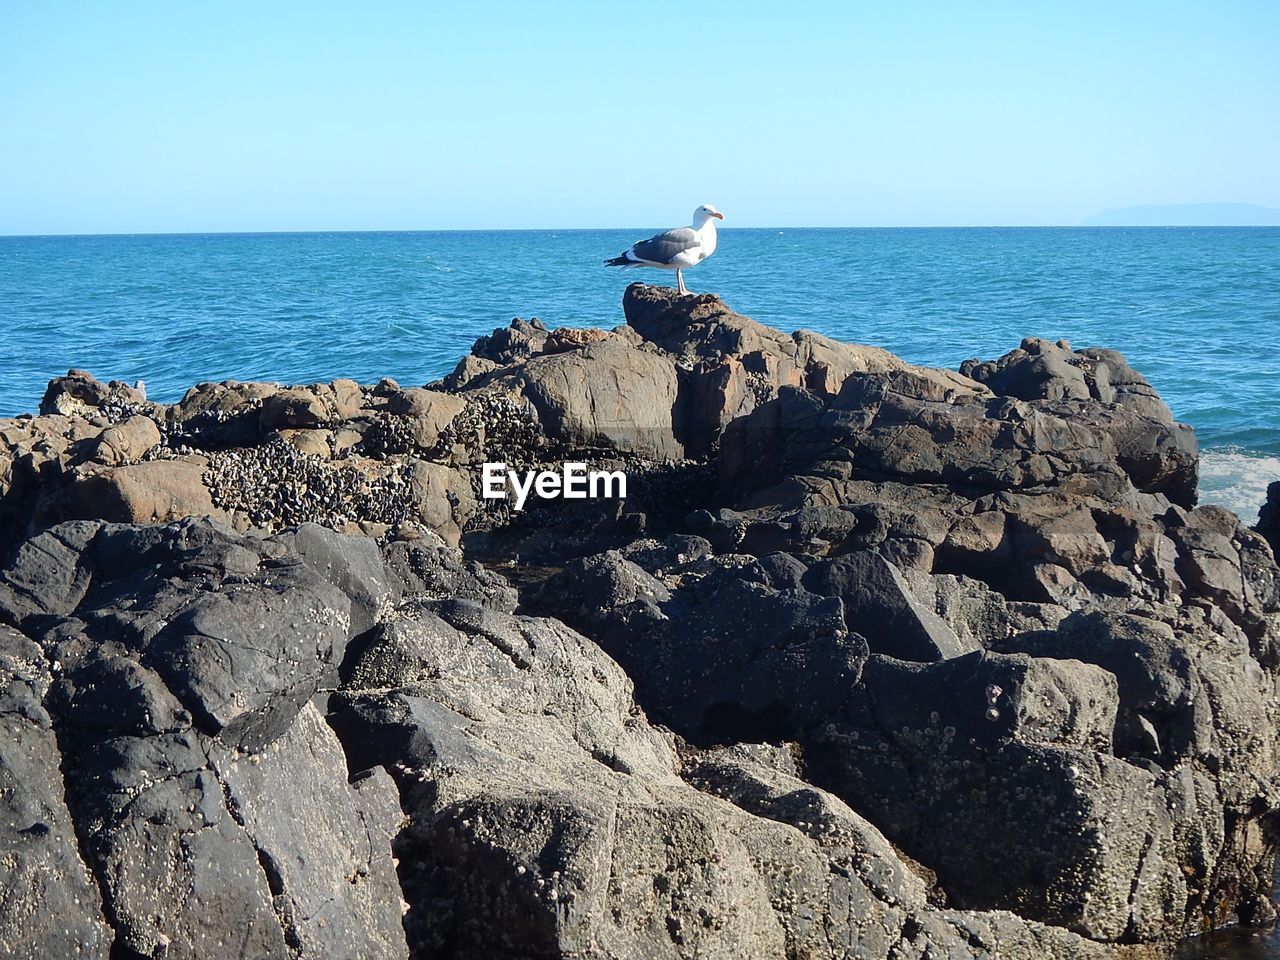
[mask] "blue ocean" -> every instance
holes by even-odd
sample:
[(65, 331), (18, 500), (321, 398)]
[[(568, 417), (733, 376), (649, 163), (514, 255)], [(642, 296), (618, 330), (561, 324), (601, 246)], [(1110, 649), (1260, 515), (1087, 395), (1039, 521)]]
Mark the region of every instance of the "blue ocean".
[[(516, 317), (540, 317), (547, 325), (612, 326), (621, 322), (621, 290), (636, 279), (670, 284), (674, 277), (653, 271), (619, 271), (600, 264), (653, 229), (629, 230), (0, 237), (0, 417), (35, 410), (49, 378), (81, 366), (103, 379), (144, 380), (152, 400), (173, 401), (195, 382), (230, 378), (307, 382), (343, 376), (369, 383), (387, 375), (405, 384), (421, 384), (448, 372), (477, 336)], [(1153, 382), (1179, 418), (1194, 424), (1204, 451), (1202, 496), (1254, 519), (1268, 480), (1280, 479), (1280, 353), (1273, 344), (1280, 327), (1280, 228), (723, 229), (716, 256), (685, 275), (692, 291), (718, 293), (737, 310), (782, 329), (810, 328), (835, 338), (882, 346), (914, 363), (954, 367), (969, 357), (997, 357), (1030, 335), (1119, 349)]]

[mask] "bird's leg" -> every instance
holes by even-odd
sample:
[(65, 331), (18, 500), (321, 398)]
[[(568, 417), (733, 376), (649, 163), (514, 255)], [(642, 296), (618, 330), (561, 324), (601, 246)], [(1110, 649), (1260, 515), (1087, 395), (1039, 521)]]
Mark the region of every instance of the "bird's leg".
[(684, 283), (681, 269), (677, 267), (676, 274), (678, 285), (678, 292), (683, 295), (688, 294), (688, 291)]

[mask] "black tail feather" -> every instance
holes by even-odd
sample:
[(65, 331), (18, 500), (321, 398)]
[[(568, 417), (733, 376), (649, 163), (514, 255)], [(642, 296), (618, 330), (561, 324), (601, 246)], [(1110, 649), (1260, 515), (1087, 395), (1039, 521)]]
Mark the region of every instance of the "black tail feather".
[(604, 265), (613, 266), (626, 266), (634, 263), (624, 255), (621, 255), (610, 259), (603, 260)]

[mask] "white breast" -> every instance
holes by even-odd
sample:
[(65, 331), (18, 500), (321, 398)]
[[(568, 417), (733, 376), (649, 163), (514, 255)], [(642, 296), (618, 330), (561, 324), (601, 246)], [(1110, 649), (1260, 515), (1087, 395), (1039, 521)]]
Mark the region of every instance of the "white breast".
[(697, 246), (685, 251), (673, 258), (672, 265), (683, 268), (692, 266), (712, 255), (716, 249), (717, 241), (717, 234), (714, 221), (710, 220), (703, 227), (698, 230), (699, 242)]
[(718, 236), (714, 220), (708, 222), (705, 228), (704, 239), (700, 249), (702, 260), (712, 255), (716, 249)]

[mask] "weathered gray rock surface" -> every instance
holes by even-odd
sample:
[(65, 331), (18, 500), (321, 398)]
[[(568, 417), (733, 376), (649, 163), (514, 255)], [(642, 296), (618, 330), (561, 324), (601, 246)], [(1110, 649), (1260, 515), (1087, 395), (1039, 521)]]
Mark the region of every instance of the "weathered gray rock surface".
[[(51, 958), (717, 957), (852, 958), (1158, 956), (1178, 938), (1230, 923), (1267, 924), (1280, 814), (1280, 596), (1274, 489), (1255, 532), (1222, 509), (1196, 506), (1196, 440), (1118, 353), (1038, 340), (956, 372), (914, 367), (884, 351), (768, 329), (716, 299), (633, 284), (615, 331), (558, 329), (519, 320), (483, 339), (436, 385), (201, 383), (172, 406), (76, 370), (50, 384), (39, 416), (0, 421), (0, 953)], [(523, 470), (571, 459), (629, 472), (626, 502), (537, 500), (523, 513), (480, 497), (479, 464), (497, 459)]]
[[(30, 673), (24, 685), (48, 688), (28, 709), (44, 734), (45, 764), (37, 770), (64, 808), (41, 820), (45, 847), (57, 838), (62, 870), (48, 891), (74, 902), (85, 917), (65, 955), (186, 957), (407, 956), (389, 844), (401, 821), (394, 788), (384, 771), (349, 784), (344, 752), (320, 713), (309, 703), (328, 664), (340, 658), (350, 637), (352, 600), (280, 542), (237, 536), (202, 520), (166, 526), (118, 526), (89, 520), (58, 525), (22, 545), (0, 573), (0, 617), (27, 632), (30, 642), (7, 630)], [(368, 543), (306, 528), (285, 539), (343, 554), (349, 565), (366, 560)], [(8, 687), (10, 697), (24, 692), (16, 671)], [(25, 790), (42, 789), (42, 780), (32, 775)]]
[(43, 706), (51, 680), (51, 670), (40, 647), (10, 627), (0, 626), (0, 807), (0, 934), (0, 946), (8, 956), (51, 957), (84, 955), (106, 957), (113, 935), (103, 918), (101, 897), (80, 849), (66, 804), (59, 748), (50, 715)]

